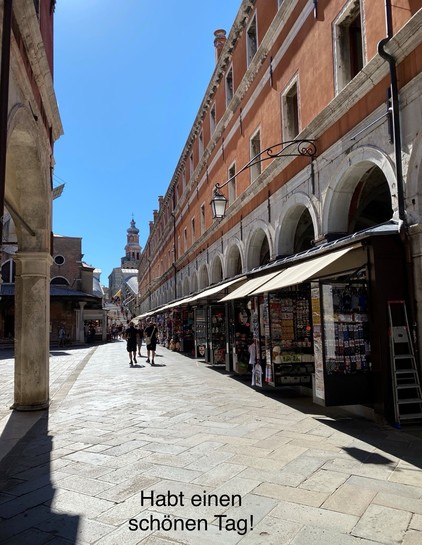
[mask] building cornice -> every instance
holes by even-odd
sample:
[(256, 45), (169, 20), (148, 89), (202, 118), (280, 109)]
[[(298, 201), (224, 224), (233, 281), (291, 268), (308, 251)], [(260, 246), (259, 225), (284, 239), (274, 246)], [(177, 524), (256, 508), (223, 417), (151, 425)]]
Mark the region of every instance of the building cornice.
[[(270, 28), (260, 45), (254, 60), (249, 67), (231, 102), (220, 120), (212, 137), (186, 189), (187, 193), (192, 192), (191, 197), (181, 206), (177, 206), (175, 211), (179, 219), (185, 217), (195, 197), (192, 191), (192, 185), (207, 183), (208, 161), (252, 82), (257, 82), (256, 86), (243, 111), (247, 112), (266, 84), (268, 76), (265, 72), (258, 83), (255, 78), (273, 46), (281, 26), (285, 24), (298, 2), (286, 2), (286, 9), (280, 8)], [(311, 121), (297, 137), (299, 139), (317, 139), (347, 113), (379, 83), (389, 75), (389, 65), (377, 53), (363, 68), (361, 72)], [(212, 102), (212, 97), (225, 69), (231, 60), (231, 54), (242, 32), (253, 7), (254, 2), (244, 2), (240, 10), (221, 54), (184, 149), (166, 194), (171, 195), (178, 177), (184, 165), (194, 138), (206, 112)], [(422, 41), (422, 8), (397, 33), (386, 46), (386, 51), (393, 56), (399, 65)], [(215, 222), (207, 231), (207, 239), (212, 236), (228, 222), (231, 216), (235, 214), (261, 191), (267, 182), (279, 174), (296, 158), (284, 157), (269, 164), (256, 181), (231, 207), (231, 214), (221, 222)], [(312, 10), (310, 4), (289, 32), (285, 43), (289, 43), (304, 23)], [(273, 69), (282, 60), (284, 53), (279, 52), (273, 59)], [(229, 136), (225, 135), (227, 143), (236, 131), (230, 131)], [(218, 161), (222, 151), (213, 157), (213, 163)], [(147, 246), (154, 232), (154, 227), (145, 246)], [(196, 253), (201, 244), (195, 243)], [(286, 49), (284, 44), (279, 51)], [(179, 262), (185, 260), (181, 255)], [(324, 150), (318, 149), (319, 154)]]

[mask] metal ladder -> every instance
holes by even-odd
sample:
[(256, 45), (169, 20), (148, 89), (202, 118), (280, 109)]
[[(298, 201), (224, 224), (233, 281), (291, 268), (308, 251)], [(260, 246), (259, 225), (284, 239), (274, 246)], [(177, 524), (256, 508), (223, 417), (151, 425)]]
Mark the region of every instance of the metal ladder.
[(389, 331), (391, 362), (393, 394), (395, 419), (395, 426), (400, 427), (402, 421), (411, 421), (422, 420), (422, 392), (416, 362), (413, 345), (410, 333), (407, 313), (405, 301), (400, 300), (398, 301), (388, 301)]

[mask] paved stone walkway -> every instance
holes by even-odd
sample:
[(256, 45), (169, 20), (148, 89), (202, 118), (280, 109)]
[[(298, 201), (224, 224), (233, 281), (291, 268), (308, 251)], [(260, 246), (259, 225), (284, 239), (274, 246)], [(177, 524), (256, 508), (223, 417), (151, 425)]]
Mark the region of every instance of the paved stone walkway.
[(52, 401), (51, 410), (32, 414), (5, 411), (12, 401), (12, 359), (0, 359), (3, 379), (0, 387), (2, 444), (6, 444), (0, 464), (0, 543), (10, 545), (136, 545), (236, 545), (344, 545), (385, 544), (421, 545), (422, 541), (422, 440), (404, 431), (381, 427), (360, 418), (347, 418), (340, 409), (326, 409), (313, 405), (310, 399), (286, 395), (275, 398), (255, 391), (242, 381), (160, 347), (156, 367), (149, 367), (142, 358), (130, 369), (123, 341), (92, 348), (68, 349), (51, 357)]

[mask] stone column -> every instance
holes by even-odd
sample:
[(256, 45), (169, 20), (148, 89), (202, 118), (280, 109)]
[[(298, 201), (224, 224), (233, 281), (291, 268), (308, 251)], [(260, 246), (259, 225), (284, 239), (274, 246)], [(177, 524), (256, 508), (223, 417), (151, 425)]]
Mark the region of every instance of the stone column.
[(107, 340), (108, 322), (107, 315), (107, 311), (105, 310), (103, 310), (103, 316), (102, 320), (103, 324), (102, 331), (102, 339), (105, 343)]
[[(411, 248), (413, 267), (414, 297), (416, 304), (417, 318), (417, 331), (419, 350), (421, 354), (422, 348), (422, 272), (422, 224), (416, 224), (409, 227), (409, 232), (411, 244)], [(422, 364), (419, 360), (419, 366)]]
[(79, 304), (80, 308), (79, 315), (79, 328), (77, 334), (77, 340), (83, 343), (85, 342), (85, 338), (84, 317), (84, 308), (86, 304), (86, 302), (81, 302), (80, 300)]
[(47, 252), (17, 252), (14, 258), (16, 263), (15, 292), (15, 373), (14, 404), (12, 408), (19, 410), (37, 410), (46, 408), (49, 404), (49, 336), (50, 314), (50, 269), (52, 262), (51, 255)]

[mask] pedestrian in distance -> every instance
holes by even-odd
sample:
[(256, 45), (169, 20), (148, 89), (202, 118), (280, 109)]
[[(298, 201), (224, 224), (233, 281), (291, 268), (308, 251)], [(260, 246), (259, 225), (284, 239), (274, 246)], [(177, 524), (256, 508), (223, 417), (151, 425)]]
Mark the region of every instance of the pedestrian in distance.
[(134, 322), (130, 322), (128, 327), (125, 332), (125, 337), (127, 344), (127, 351), (129, 355), (129, 365), (131, 366), (135, 363), (137, 363), (136, 355), (137, 347), (137, 331), (133, 323)]
[(157, 333), (158, 335), (157, 327), (154, 321), (150, 321), (144, 331), (146, 348), (147, 348), (147, 358), (146, 362), (152, 364), (150, 365), (155, 365), (155, 360), (154, 362), (155, 357), (157, 340)]
[(138, 324), (136, 328), (137, 330), (137, 342), (138, 356), (141, 357), (141, 351), (144, 335), (144, 331), (142, 327)]
[(60, 347), (63, 347), (65, 344), (66, 335), (64, 326), (62, 325), (61, 325), (58, 332), (59, 344)]

